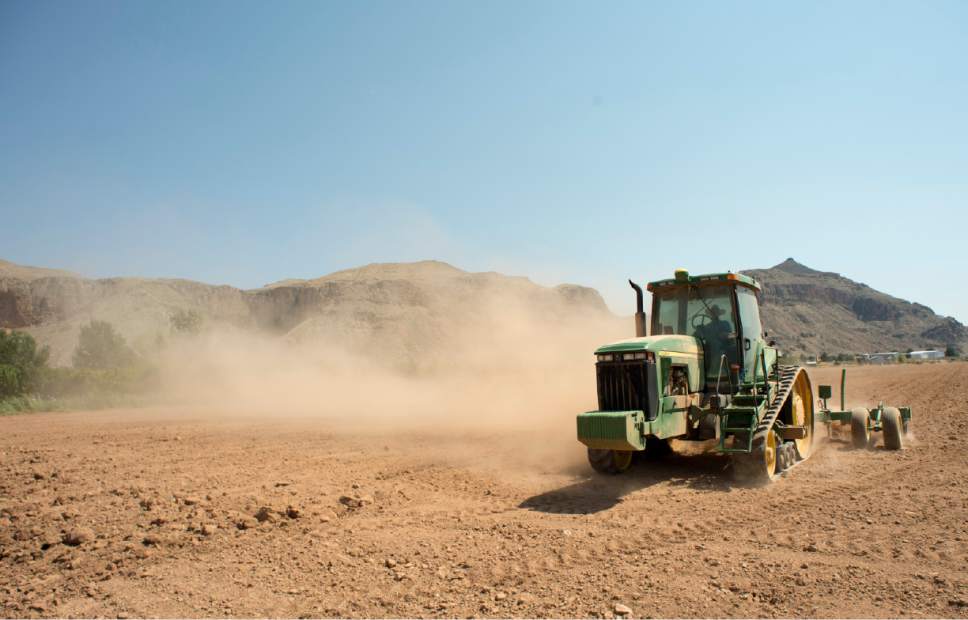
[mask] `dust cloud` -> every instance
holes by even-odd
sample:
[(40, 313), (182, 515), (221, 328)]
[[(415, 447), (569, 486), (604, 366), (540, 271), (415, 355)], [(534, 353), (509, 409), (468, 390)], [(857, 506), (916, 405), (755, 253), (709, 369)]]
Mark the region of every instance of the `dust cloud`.
[(364, 331), (332, 325), (302, 337), (297, 332), (282, 336), (223, 326), (215, 327), (192, 339), (173, 342), (161, 357), (163, 396), (167, 402), (194, 407), (211, 415), (321, 420), (331, 427), (366, 431), (426, 430), (480, 432), (560, 428), (572, 436), (574, 414), (596, 407), (593, 349), (604, 343), (632, 335), (632, 322), (604, 312), (590, 315), (570, 309), (565, 302), (535, 304), (512, 295), (493, 295), (484, 303), (438, 310), (418, 329), (378, 325)]

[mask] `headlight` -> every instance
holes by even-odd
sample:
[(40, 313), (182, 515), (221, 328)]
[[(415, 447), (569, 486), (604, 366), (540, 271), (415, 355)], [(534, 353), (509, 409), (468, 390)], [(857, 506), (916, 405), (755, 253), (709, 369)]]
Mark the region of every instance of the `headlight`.
[(654, 360), (654, 355), (652, 352), (642, 351), (636, 352), (629, 352), (613, 354), (597, 354), (597, 361), (600, 362), (627, 361), (646, 360), (650, 361)]

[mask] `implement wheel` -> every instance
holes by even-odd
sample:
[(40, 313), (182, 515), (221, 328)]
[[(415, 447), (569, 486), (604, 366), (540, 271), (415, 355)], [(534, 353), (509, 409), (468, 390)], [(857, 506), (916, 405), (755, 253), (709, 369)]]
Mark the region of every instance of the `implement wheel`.
[(864, 408), (854, 408), (851, 413), (851, 435), (853, 447), (858, 448), (865, 448), (869, 446), (870, 442), (870, 415), (868, 410)]
[(897, 408), (891, 407), (884, 407), (881, 417), (884, 445), (887, 450), (898, 450), (902, 449), (902, 427), (903, 425), (900, 412)]
[(588, 448), (588, 460), (594, 470), (600, 474), (615, 475), (621, 473), (627, 470), (631, 466), (633, 452), (602, 449), (596, 449)]

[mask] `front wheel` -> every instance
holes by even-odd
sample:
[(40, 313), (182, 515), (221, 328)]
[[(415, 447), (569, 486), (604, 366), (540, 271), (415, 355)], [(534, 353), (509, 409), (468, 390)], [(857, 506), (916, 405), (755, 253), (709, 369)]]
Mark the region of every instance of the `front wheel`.
[(633, 452), (603, 449), (596, 449), (588, 448), (588, 460), (594, 470), (600, 474), (615, 475), (621, 473), (627, 470), (631, 466)]

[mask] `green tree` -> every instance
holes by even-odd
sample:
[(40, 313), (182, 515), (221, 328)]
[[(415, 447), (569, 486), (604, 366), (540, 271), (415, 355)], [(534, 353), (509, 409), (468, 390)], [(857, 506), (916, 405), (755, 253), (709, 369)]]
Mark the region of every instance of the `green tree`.
[(821, 353), (820, 357), (820, 361), (825, 362), (830, 362), (832, 359), (831, 355), (825, 351)]
[(26, 394), (34, 388), (40, 374), (46, 366), (49, 356), (49, 349), (45, 347), (38, 349), (35, 340), (31, 335), (21, 332), (10, 332), (0, 331), (0, 397)]
[(93, 320), (87, 325), (81, 327), (78, 343), (73, 355), (73, 364), (75, 368), (98, 369), (108, 369), (125, 367), (135, 360), (135, 354), (128, 346), (125, 340), (109, 322)]
[(201, 330), (203, 319), (202, 315), (194, 310), (187, 310), (179, 309), (170, 316), (170, 323), (172, 331), (177, 334), (192, 335), (198, 334)]
[(948, 344), (945, 350), (945, 357), (951, 358), (960, 357), (962, 353), (960, 349), (957, 345), (953, 344)]

